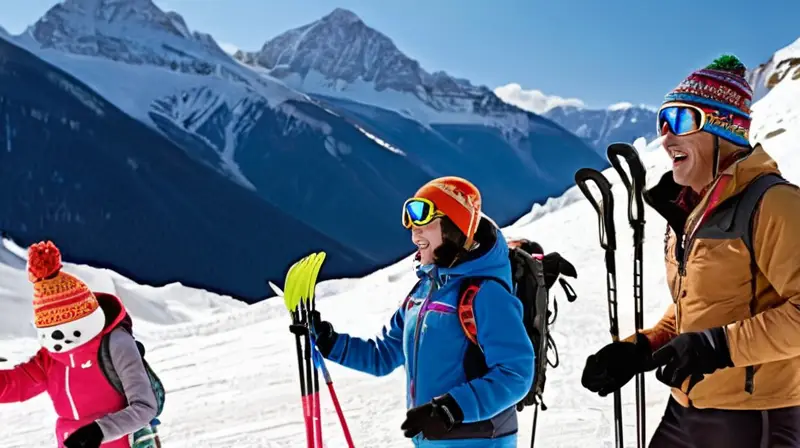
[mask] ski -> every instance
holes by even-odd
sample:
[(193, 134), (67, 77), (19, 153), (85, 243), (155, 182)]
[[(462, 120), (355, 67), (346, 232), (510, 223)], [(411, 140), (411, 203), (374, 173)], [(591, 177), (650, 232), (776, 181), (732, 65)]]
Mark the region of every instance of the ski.
[[(632, 145), (624, 143), (616, 143), (609, 146), (607, 150), (607, 158), (618, 173), (628, 193), (628, 219), (633, 232), (634, 255), (633, 284), (633, 290), (635, 313), (634, 319), (636, 333), (642, 332), (644, 323), (643, 300), (643, 247), (645, 224), (643, 195), (646, 179), (646, 171), (636, 150)], [(637, 448), (645, 448), (646, 442), (645, 413), (646, 409), (645, 396), (645, 373), (638, 373), (635, 380), (636, 388)], [(630, 178), (622, 167), (621, 159), (625, 160), (630, 174)]]
[[(601, 172), (591, 168), (582, 168), (576, 172), (575, 177), (576, 184), (597, 212), (598, 220), (600, 245), (605, 251), (605, 262), (607, 274), (607, 296), (610, 330), (612, 341), (619, 342), (619, 334), (616, 277), (616, 265), (615, 261), (616, 239), (613, 210), (613, 195), (610, 183)], [(623, 448), (623, 431), (621, 396), (621, 390), (616, 390), (613, 395), (616, 444), (616, 448)], [(597, 201), (591, 192), (587, 184), (588, 180), (594, 182), (600, 192), (601, 200)]]
[(299, 296), (295, 294), (296, 288), (296, 279), (306, 259), (304, 259), (291, 266), (287, 274), (285, 283), (286, 293), (283, 294), (286, 307), (290, 314), (292, 322), (289, 328), (291, 333), (295, 335), (297, 360), (298, 364), (299, 381), (301, 392), (301, 400), (308, 448), (315, 448), (312, 419), (312, 413), (309, 402), (309, 388), (312, 386), (305, 381), (302, 337), (307, 331), (302, 322), (300, 312), (298, 309), (299, 301)]

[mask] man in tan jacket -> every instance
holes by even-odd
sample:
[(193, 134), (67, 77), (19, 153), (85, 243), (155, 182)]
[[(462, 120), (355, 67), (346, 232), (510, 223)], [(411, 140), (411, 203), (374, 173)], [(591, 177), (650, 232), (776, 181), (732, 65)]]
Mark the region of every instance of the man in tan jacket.
[(782, 179), (776, 163), (760, 145), (751, 148), (749, 139), (751, 88), (744, 78), (745, 67), (734, 56), (723, 56), (707, 67), (693, 73), (667, 96), (658, 116), (658, 127), (664, 138), (663, 146), (673, 160), (673, 169), (645, 194), (645, 201), (669, 222), (664, 246), (667, 281), (674, 300), (660, 321), (652, 328), (605, 347), (587, 359), (581, 384), (602, 397), (620, 388), (638, 373), (657, 369), (658, 380), (672, 387), (672, 395), (660, 424), (650, 442), (649, 448), (800, 447), (800, 190)]

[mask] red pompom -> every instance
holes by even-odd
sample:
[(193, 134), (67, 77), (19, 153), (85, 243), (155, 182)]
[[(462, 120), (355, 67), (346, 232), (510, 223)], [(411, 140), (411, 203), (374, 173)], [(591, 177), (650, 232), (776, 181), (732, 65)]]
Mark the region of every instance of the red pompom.
[(28, 255), (28, 271), (32, 280), (37, 281), (50, 277), (56, 274), (62, 267), (60, 250), (50, 241), (45, 242), (40, 242), (33, 245), (29, 248)]

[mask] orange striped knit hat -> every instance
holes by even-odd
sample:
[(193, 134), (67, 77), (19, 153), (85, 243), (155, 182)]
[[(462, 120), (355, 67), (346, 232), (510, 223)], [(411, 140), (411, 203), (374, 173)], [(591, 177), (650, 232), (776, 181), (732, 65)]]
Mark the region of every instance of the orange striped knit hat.
[(35, 243), (28, 250), (28, 274), (34, 290), (33, 298), (34, 320), (36, 328), (45, 328), (59, 325), (75, 321), (87, 316), (96, 310), (99, 306), (97, 299), (84, 282), (69, 274), (60, 271), (62, 267), (60, 251), (51, 241)]
[(424, 185), (416, 192), (415, 197), (428, 199), (456, 225), (467, 238), (464, 247), (468, 249), (472, 246), (474, 237), (480, 221), (481, 207), (481, 195), (477, 187), (467, 180), (456, 176), (447, 176), (432, 180)]

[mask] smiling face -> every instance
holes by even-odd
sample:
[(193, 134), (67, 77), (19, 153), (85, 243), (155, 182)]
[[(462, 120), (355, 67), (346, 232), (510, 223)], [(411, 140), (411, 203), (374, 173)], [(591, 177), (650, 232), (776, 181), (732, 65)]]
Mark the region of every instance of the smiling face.
[(662, 144), (673, 161), (672, 169), (675, 182), (680, 185), (690, 187), (696, 192), (700, 192), (713, 181), (714, 165), (714, 147), (713, 142), (714, 136), (706, 132), (698, 132), (688, 135), (678, 136), (662, 128), (665, 137)]
[(52, 353), (65, 353), (75, 349), (85, 344), (90, 341), (102, 332), (105, 326), (105, 315), (100, 307), (95, 310), (95, 311), (83, 318), (70, 322), (54, 326), (43, 328), (37, 328), (38, 339), (41, 345), (46, 349)]
[(434, 264), (434, 252), (438, 247), (442, 245), (443, 239), (440, 219), (435, 219), (424, 226), (412, 226), (412, 233), (411, 231), (412, 242), (417, 246), (420, 257), (420, 264), (425, 265)]

